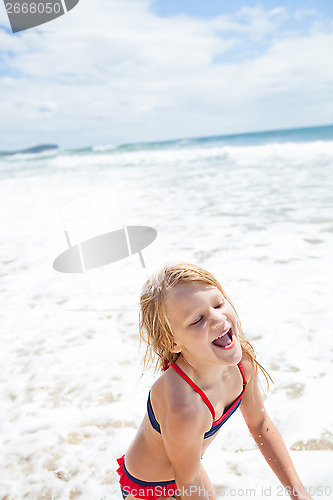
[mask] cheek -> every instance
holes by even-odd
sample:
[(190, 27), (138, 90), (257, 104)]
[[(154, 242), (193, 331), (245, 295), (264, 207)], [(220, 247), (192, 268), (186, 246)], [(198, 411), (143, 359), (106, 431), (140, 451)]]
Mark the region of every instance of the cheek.
[(231, 306), (229, 312), (229, 317), (232, 322), (234, 327), (236, 328), (237, 326), (237, 317), (235, 312)]
[(195, 342), (200, 342), (204, 341), (207, 335), (207, 324), (206, 322), (202, 324), (200, 328), (196, 328), (191, 332), (191, 336), (187, 337), (190, 339)]

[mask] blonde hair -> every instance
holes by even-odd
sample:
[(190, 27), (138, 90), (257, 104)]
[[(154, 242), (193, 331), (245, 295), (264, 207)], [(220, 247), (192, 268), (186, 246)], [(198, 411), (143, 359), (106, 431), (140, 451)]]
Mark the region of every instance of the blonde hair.
[(139, 325), (140, 339), (147, 344), (146, 352), (144, 358), (144, 366), (146, 369), (154, 365), (155, 353), (158, 357), (155, 366), (155, 371), (162, 370), (167, 366), (176, 361), (180, 354), (171, 352), (174, 338), (172, 330), (165, 311), (165, 301), (167, 293), (177, 285), (186, 283), (197, 282), (208, 284), (217, 288), (232, 306), (236, 314), (237, 322), (238, 334), (242, 351), (251, 359), (255, 366), (261, 370), (269, 387), (268, 377), (272, 380), (269, 374), (257, 360), (253, 346), (246, 338), (242, 330), (240, 321), (237, 313), (232, 303), (227, 296), (218, 281), (211, 273), (196, 265), (185, 263), (180, 263), (176, 264), (167, 264), (158, 272), (150, 277), (146, 282), (143, 287), (140, 299), (140, 320)]

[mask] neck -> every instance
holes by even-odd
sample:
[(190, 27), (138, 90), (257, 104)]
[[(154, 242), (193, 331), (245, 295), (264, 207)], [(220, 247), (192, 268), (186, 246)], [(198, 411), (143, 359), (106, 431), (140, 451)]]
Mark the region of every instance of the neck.
[(203, 387), (208, 387), (214, 385), (217, 381), (221, 381), (221, 378), (227, 378), (230, 373), (230, 365), (217, 365), (209, 363), (205, 364), (204, 362), (186, 358), (181, 354), (177, 360), (176, 364), (195, 382)]

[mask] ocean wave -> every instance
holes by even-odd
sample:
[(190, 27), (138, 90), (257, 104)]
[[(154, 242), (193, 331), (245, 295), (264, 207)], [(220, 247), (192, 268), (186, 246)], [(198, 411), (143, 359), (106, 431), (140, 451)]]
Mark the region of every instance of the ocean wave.
[(232, 164), (263, 167), (265, 162), (273, 163), (277, 165), (290, 161), (297, 164), (322, 163), (331, 163), (333, 159), (333, 141), (317, 141), (306, 143), (278, 143), (250, 146), (218, 146), (204, 147), (197, 145), (189, 147), (142, 150), (140, 149), (131, 151), (114, 149), (103, 149), (103, 159), (101, 159), (100, 150), (83, 155), (63, 154), (52, 157), (50, 163), (55, 167), (75, 167), (79, 165), (84, 166), (101, 167), (106, 166), (123, 167), (128, 166), (132, 167), (139, 166), (166, 166), (172, 164), (191, 165), (195, 164), (204, 165), (215, 164), (219, 162)]

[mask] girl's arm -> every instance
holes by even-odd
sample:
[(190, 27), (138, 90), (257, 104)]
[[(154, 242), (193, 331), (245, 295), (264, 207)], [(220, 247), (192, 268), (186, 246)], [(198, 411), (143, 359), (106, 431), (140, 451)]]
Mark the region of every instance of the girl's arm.
[(252, 377), (245, 391), (240, 408), (249, 429), (260, 450), (267, 462), (290, 496), (294, 500), (306, 500), (311, 499), (310, 495), (306, 493), (305, 489), (301, 481), (296, 472), (287, 449), (278, 430), (266, 412), (258, 382), (257, 369), (255, 369)]
[(183, 406), (182, 408), (178, 408), (177, 412), (168, 414), (164, 419), (162, 428), (162, 422), (160, 422), (163, 440), (168, 457), (173, 466), (174, 470), (177, 487), (180, 491), (180, 498), (185, 500), (189, 498), (192, 500), (216, 500), (216, 496), (208, 476), (201, 463), (201, 458), (203, 434), (207, 429), (207, 422), (210, 422), (209, 415), (204, 415), (196, 408)]

